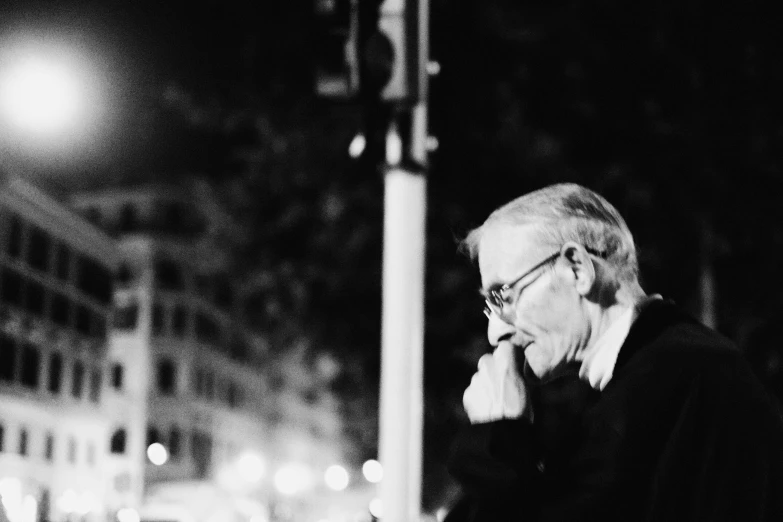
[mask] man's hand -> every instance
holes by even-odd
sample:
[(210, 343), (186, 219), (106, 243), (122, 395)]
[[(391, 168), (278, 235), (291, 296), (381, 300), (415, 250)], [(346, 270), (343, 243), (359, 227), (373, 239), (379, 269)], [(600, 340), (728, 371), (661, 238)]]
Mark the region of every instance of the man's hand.
[(507, 342), (501, 342), (493, 353), (483, 355), (479, 361), (478, 368), (463, 396), (463, 405), (472, 424), (483, 423), (503, 419), (526, 417), (530, 419), (532, 412), (528, 405), (526, 385), (516, 370), (513, 346)]

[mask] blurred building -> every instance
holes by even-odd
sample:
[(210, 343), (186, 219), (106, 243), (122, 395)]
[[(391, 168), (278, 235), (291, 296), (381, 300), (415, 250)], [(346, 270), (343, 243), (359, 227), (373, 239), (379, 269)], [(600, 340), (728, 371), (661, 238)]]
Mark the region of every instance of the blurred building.
[(107, 485), (103, 463), (109, 448), (109, 424), (103, 404), (103, 384), (107, 374), (107, 328), (112, 306), (112, 276), (118, 262), (118, 255), (113, 241), (95, 227), (32, 185), (13, 175), (0, 171), (0, 494), (10, 522), (61, 521), (78, 517), (82, 520), (104, 520)]
[[(297, 348), (276, 349), (248, 322), (231, 269), (230, 251), (225, 244), (238, 230), (204, 184), (190, 182), (186, 184), (152, 183), (101, 189), (71, 195), (71, 204), (84, 216), (116, 238), (121, 255), (114, 297), (114, 319), (110, 333), (108, 390), (105, 399), (110, 416), (110, 442), (111, 506), (117, 510), (127, 507), (138, 508), (144, 520), (234, 520), (228, 511), (217, 509), (230, 502), (241, 519), (261, 522), (277, 505), (293, 511), (298, 493), (323, 487), (323, 470), (340, 460), (343, 452), (340, 411), (327, 386), (337, 364), (321, 357), (314, 360)], [(212, 509), (202, 507), (210, 497)]]

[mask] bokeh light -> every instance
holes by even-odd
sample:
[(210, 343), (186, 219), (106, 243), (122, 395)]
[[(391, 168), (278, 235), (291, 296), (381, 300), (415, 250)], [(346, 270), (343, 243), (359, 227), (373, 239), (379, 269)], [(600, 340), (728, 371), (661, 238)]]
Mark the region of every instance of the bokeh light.
[(10, 63), (0, 73), (0, 108), (4, 117), (13, 125), (25, 131), (48, 133), (60, 132), (75, 125), (78, 121), (82, 105), (86, 100), (73, 71), (68, 69), (64, 64), (34, 56), (28, 56)]
[(139, 514), (135, 509), (131, 508), (123, 508), (117, 511), (116, 517), (118, 522), (140, 522), (140, 518)]
[(327, 486), (332, 490), (339, 491), (346, 489), (350, 481), (349, 475), (347, 471), (343, 466), (337, 465), (331, 465), (325, 472), (324, 478)]
[(112, 79), (108, 74), (110, 65), (98, 46), (86, 47), (71, 35), (60, 34), (56, 31), (42, 32), (16, 30), (0, 34), (0, 151), (10, 160), (18, 161), (34, 159), (40, 161), (56, 159), (58, 166), (63, 160), (78, 161), (98, 152), (105, 141), (113, 124), (117, 106), (111, 107), (107, 95)]
[(156, 442), (150, 445), (147, 449), (147, 455), (151, 463), (158, 466), (162, 465), (166, 463), (168, 459), (168, 453), (165, 447), (161, 444)]
[(275, 473), (273, 481), (276, 488), (279, 492), (285, 495), (294, 495), (308, 489), (312, 486), (312, 475), (308, 467), (303, 464), (297, 463), (291, 463), (282, 467)]
[(247, 481), (253, 483), (259, 482), (265, 474), (266, 468), (264, 461), (259, 454), (248, 452), (240, 456), (237, 463), (241, 476)]
[(362, 472), (368, 482), (374, 483), (378, 483), (382, 480), (383, 476), (383, 469), (381, 464), (377, 460), (371, 459), (363, 463)]
[(369, 506), (369, 511), (374, 517), (379, 519), (383, 518), (383, 506), (381, 498), (375, 498), (370, 501)]
[(366, 137), (362, 134), (357, 134), (350, 143), (349, 148), (349, 153), (350, 157), (354, 158), (358, 158), (362, 154), (366, 147)]

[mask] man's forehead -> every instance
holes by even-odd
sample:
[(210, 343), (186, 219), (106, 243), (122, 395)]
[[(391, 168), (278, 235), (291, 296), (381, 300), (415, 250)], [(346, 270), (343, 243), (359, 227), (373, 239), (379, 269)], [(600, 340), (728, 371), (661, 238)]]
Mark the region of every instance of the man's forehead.
[(497, 283), (502, 283), (507, 281), (536, 261), (542, 247), (536, 239), (534, 226), (529, 224), (493, 224), (484, 230), (479, 243), (478, 258), (483, 288), (487, 289)]

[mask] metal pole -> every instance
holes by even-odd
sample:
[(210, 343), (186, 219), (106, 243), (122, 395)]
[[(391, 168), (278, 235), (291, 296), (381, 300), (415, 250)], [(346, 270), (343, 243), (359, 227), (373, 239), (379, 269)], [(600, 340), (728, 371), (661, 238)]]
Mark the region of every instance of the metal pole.
[(387, 140), (387, 161), (390, 165), (385, 175), (385, 195), (383, 273), (381, 383), (380, 412), (380, 458), (384, 471), (380, 492), (383, 509), (383, 522), (416, 522), (420, 520), (422, 460), (423, 404), (424, 286), (425, 260), (427, 136), (427, 82), (429, 7), (428, 0), (406, 0), (418, 9), (419, 39), (418, 51), (419, 97), (411, 112), (411, 130), (406, 155), (417, 169), (402, 166), (396, 153), (400, 138), (393, 125)]
[(380, 459), (385, 473), (380, 486), (384, 522), (406, 522), (419, 520), (421, 472), (423, 323), (424, 225), (426, 209), (426, 182), (422, 175), (395, 168), (386, 173), (385, 184), (384, 251), (383, 260), (383, 314), (380, 435)]

